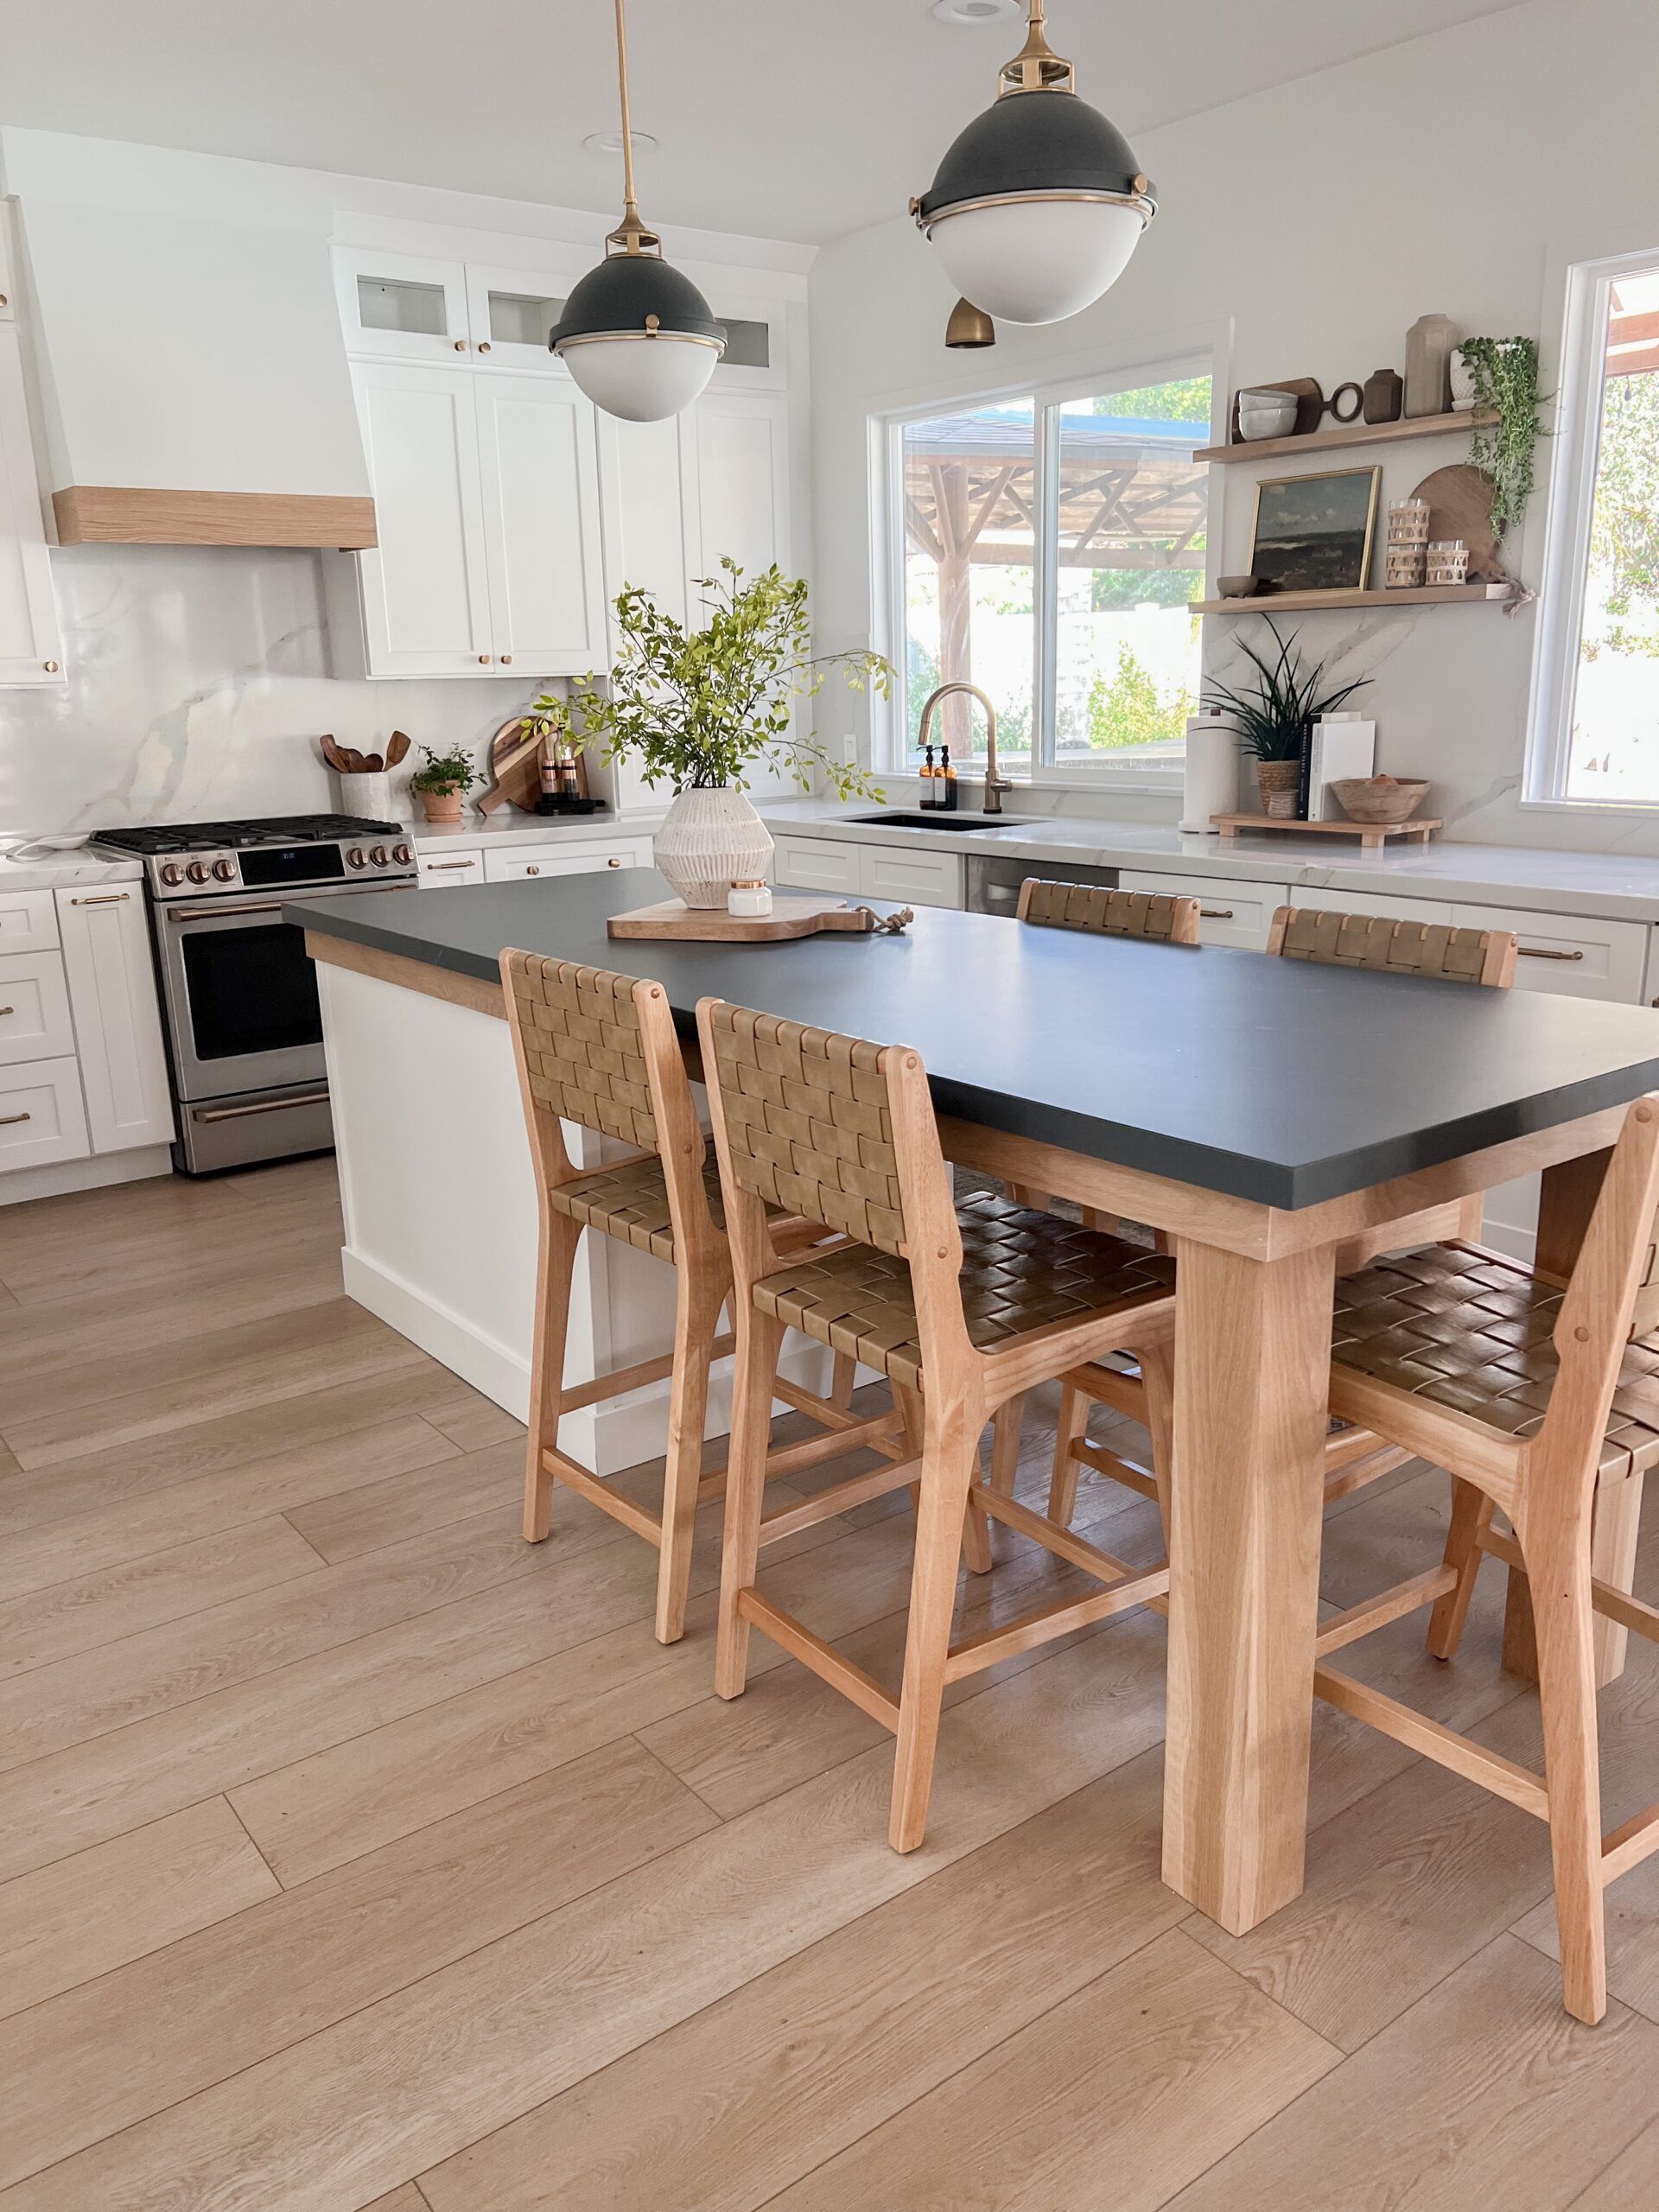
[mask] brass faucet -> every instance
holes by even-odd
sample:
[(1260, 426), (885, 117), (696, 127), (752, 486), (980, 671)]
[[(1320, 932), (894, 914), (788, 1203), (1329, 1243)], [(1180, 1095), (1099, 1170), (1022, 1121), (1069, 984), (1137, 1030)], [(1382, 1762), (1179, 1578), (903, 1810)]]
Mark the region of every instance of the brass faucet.
[(943, 684), (930, 694), (922, 709), (918, 741), (918, 749), (926, 747), (932, 721), (942, 701), (953, 694), (967, 694), (978, 700), (985, 709), (988, 726), (988, 749), (982, 811), (990, 817), (1001, 814), (1001, 792), (1014, 789), (1013, 784), (998, 773), (996, 743), (997, 721), (995, 708), (986, 692), (971, 683), (958, 680)]

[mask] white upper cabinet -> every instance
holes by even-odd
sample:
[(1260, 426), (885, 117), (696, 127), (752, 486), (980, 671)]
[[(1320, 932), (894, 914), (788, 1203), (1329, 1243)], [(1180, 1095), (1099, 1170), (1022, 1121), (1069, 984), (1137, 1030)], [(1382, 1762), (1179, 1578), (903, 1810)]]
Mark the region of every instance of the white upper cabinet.
[(336, 657), (353, 667), (352, 646), (363, 652), (362, 672), (376, 676), (454, 676), (491, 672), (494, 664), (485, 549), (485, 524), (473, 378), (470, 372), (385, 362), (355, 365), (358, 400), (376, 504), (378, 550), (326, 562), (332, 586), (339, 581), (338, 563), (354, 561), (361, 602), (354, 632), (331, 588), (330, 623)]
[(605, 633), (599, 485), (594, 410), (566, 375), (494, 373), (474, 379), (493, 652), (499, 667), (538, 675), (579, 674), (601, 667), (608, 658)]
[(28, 418), (19, 333), (16, 322), (0, 321), (0, 683), (9, 687), (63, 684), (63, 659)]
[(654, 423), (632, 423), (601, 414), (597, 419), (604, 534), (605, 594), (609, 613), (625, 586), (650, 592), (666, 613), (684, 623), (696, 605), (690, 579), (702, 573), (697, 485), (696, 410)]
[(545, 370), (556, 364), (548, 346), (551, 331), (563, 314), (568, 286), (547, 275), (468, 264), (466, 274), (470, 336), (474, 350), (481, 361), (498, 367)]
[(696, 478), (701, 575), (715, 575), (721, 558), (729, 556), (751, 576), (775, 561), (787, 569), (790, 563), (788, 404), (785, 396), (709, 389), (696, 404)]
[(453, 365), (457, 356), (471, 356), (471, 341), (466, 268), (460, 263), (341, 247), (334, 251), (334, 265), (341, 320), (348, 353)]

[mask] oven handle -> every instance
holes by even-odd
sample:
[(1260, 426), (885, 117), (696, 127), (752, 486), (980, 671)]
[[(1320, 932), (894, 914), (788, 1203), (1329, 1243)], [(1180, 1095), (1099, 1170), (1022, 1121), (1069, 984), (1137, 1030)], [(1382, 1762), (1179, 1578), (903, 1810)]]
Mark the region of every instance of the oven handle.
[[(232, 903), (229, 899), (207, 906), (196, 906), (161, 908), (171, 923), (179, 924), (225, 918), (278, 913), (293, 900), (282, 899), (256, 903)], [(416, 887), (411, 879), (392, 883), (360, 885), (347, 887), (329, 887), (320, 893), (296, 893), (296, 899), (303, 896), (354, 896)]]
[(328, 1103), (329, 1092), (324, 1090), (317, 1092), (227, 1108), (192, 1109), (192, 1120), (199, 1123), (216, 1123), (270, 1113), (290, 1108), (300, 1108)]

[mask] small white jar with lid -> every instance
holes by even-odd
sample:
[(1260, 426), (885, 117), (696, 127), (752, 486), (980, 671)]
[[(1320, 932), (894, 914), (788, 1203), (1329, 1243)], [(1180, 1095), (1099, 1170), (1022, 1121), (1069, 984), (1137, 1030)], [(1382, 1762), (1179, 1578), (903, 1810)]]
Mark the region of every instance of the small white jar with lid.
[(728, 897), (728, 911), (734, 917), (757, 918), (769, 917), (772, 911), (772, 893), (770, 885), (762, 880), (739, 880), (731, 885)]

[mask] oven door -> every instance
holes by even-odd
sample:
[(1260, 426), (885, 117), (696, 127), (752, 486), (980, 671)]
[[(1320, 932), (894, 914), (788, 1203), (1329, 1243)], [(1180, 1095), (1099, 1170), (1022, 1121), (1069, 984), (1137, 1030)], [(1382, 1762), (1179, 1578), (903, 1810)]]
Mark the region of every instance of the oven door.
[[(194, 903), (188, 901), (155, 908), (159, 962), (177, 1092), (186, 1103), (283, 1086), (326, 1083), (319, 991), (302, 930), (282, 921), (283, 898), (232, 898)], [(353, 887), (348, 893), (331, 883), (327, 895), (365, 895), (408, 884)]]

